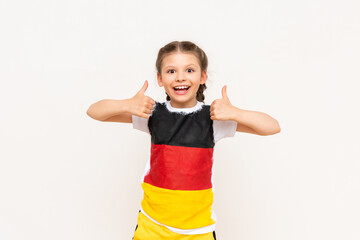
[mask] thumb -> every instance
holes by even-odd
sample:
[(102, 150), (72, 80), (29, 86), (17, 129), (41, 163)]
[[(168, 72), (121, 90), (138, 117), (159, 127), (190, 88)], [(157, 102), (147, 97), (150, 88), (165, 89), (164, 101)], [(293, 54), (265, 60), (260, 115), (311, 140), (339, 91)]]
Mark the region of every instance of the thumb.
[(138, 93), (143, 94), (144, 94), (147, 88), (148, 88), (148, 83), (146, 79), (142, 87), (138, 92)]
[(222, 98), (224, 99), (228, 99), (227, 92), (227, 87), (225, 84), (222, 89)]

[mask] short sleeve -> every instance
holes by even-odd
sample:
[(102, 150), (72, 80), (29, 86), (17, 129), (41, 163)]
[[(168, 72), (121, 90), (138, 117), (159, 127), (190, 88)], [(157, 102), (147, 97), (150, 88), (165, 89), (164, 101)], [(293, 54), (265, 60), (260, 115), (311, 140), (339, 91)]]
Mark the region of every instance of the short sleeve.
[(213, 120), (213, 125), (214, 139), (215, 143), (221, 139), (224, 138), (228, 137), (232, 137), (235, 135), (237, 126), (237, 122), (233, 121), (223, 121)]
[(148, 119), (136, 116), (137, 115), (132, 115), (132, 124), (134, 129), (137, 129), (144, 132), (149, 133), (148, 123)]

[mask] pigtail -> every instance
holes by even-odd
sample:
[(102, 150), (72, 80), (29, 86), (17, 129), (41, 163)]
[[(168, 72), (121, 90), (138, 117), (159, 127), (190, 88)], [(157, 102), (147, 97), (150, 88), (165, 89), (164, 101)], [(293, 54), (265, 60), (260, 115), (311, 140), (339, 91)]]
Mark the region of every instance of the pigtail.
[(198, 89), (196, 97), (197, 101), (203, 102), (204, 103), (205, 96), (203, 92), (204, 92), (207, 87), (205, 84), (200, 84), (199, 89)]

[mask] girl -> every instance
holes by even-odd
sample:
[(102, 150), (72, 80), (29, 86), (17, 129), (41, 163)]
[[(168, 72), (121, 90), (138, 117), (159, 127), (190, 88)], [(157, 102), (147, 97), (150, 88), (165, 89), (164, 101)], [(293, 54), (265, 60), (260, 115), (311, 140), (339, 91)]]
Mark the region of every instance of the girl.
[(193, 43), (188, 41), (174, 41), (160, 49), (156, 60), (157, 80), (160, 87), (164, 87), (167, 97), (165, 102), (156, 102), (144, 93), (148, 86), (147, 80), (142, 87), (132, 98), (120, 100), (105, 99), (92, 104), (86, 113), (94, 119), (106, 122), (117, 122), (132, 123), (134, 128), (148, 133), (151, 138), (151, 154), (146, 166), (142, 180), (144, 195), (139, 212), (133, 240), (140, 240), (179, 239), (184, 240), (205, 240), (216, 239), (215, 231), (216, 217), (212, 210), (213, 198), (212, 178), (213, 150), (216, 142), (223, 138), (234, 136), (235, 132), (243, 132), (265, 136), (280, 132), (279, 124), (275, 119), (264, 113), (240, 109), (232, 105), (226, 91), (226, 85), (222, 89), (222, 98), (213, 101), (211, 105), (204, 104), (207, 75), (207, 57), (203, 50)]

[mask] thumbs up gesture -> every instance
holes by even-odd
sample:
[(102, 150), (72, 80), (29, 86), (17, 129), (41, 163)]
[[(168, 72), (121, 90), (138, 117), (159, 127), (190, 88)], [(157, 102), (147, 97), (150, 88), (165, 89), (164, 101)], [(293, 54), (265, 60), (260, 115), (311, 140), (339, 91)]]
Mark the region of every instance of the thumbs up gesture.
[(154, 109), (155, 101), (151, 98), (145, 95), (145, 92), (148, 86), (148, 83), (146, 79), (144, 84), (141, 88), (133, 97), (129, 99), (129, 110), (131, 114), (148, 119), (153, 109)]
[(218, 120), (225, 121), (234, 119), (233, 114), (236, 110), (236, 108), (231, 104), (228, 96), (227, 95), (227, 86), (225, 85), (222, 89), (222, 97), (221, 99), (217, 99), (213, 101), (210, 107), (210, 118), (213, 120)]

